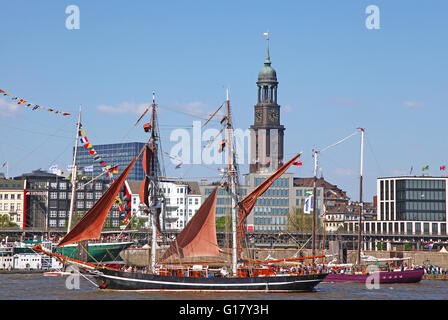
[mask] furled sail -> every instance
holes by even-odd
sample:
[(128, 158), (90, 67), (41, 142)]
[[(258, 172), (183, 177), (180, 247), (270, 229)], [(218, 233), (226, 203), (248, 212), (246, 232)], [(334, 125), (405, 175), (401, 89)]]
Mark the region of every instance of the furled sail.
[(208, 197), (190, 221), (163, 255), (161, 260), (171, 260), (181, 258), (201, 257), (206, 256), (219, 256), (216, 232), (216, 201), (218, 188), (216, 188)]
[(142, 159), (142, 163), (143, 169), (145, 173), (145, 177), (140, 186), (139, 195), (139, 196), (141, 203), (144, 203), (148, 208), (149, 206), (149, 187), (150, 181), (149, 177), (151, 172), (150, 171), (151, 162), (152, 158), (152, 153), (148, 146), (145, 146), (145, 150)]
[(100, 237), (102, 228), (109, 212), (126, 178), (136, 161), (140, 156), (143, 150), (143, 148), (139, 153), (126, 168), (117, 179), (87, 213), (83, 217), (78, 223), (60, 242), (57, 247), (66, 245), (84, 240), (95, 239)]
[[(139, 191), (139, 196), (141, 203), (146, 204), (146, 209), (143, 210), (149, 212), (149, 206), (150, 208), (149, 199), (149, 190), (151, 170), (152, 170), (153, 153), (149, 147), (145, 145), (145, 150), (143, 154), (142, 161), (143, 169), (145, 173), (145, 177), (141, 183)], [(158, 234), (161, 234), (160, 221), (161, 208), (156, 208), (156, 225)], [(157, 204), (151, 204), (154, 206)]]
[(238, 204), (239, 208), (238, 215), (238, 252), (241, 252), (242, 248), (241, 244), (241, 240), (245, 233), (245, 225), (244, 220), (250, 213), (255, 205), (257, 199), (271, 186), (273, 182), (283, 174), (294, 162), (302, 154), (299, 153), (281, 167), (250, 193), (243, 198)]

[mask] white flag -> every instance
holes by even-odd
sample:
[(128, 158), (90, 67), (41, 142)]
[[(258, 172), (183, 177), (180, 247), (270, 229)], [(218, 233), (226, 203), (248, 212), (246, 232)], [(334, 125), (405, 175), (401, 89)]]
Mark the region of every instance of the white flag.
[(306, 214), (310, 214), (310, 213), (313, 209), (314, 203), (313, 199), (314, 199), (313, 195), (311, 195), (306, 198), (305, 197), (304, 206), (304, 213)]

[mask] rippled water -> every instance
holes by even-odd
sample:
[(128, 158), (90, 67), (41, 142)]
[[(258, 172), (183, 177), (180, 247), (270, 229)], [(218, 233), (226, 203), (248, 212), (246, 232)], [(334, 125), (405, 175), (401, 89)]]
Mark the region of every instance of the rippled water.
[(448, 300), (448, 281), (430, 280), (424, 280), (416, 284), (395, 284), (381, 285), (379, 289), (367, 289), (364, 284), (350, 283), (322, 283), (317, 286), (314, 292), (298, 293), (274, 293), (270, 294), (262, 293), (167, 293), (141, 292), (130, 292), (99, 290), (88, 281), (81, 278), (79, 289), (73, 290), (66, 289), (66, 277), (46, 277), (40, 274), (20, 275), (1, 274), (0, 279), (0, 300), (205, 300), (285, 300), (416, 300)]

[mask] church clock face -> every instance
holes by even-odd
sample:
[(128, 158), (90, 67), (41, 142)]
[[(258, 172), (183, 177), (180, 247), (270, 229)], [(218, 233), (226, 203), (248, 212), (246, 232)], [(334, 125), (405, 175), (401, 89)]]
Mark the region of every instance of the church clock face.
[(261, 122), (262, 120), (262, 114), (261, 110), (256, 110), (255, 113), (255, 122)]
[(269, 111), (269, 120), (273, 122), (277, 122), (279, 119), (279, 115), (277, 110), (273, 110)]

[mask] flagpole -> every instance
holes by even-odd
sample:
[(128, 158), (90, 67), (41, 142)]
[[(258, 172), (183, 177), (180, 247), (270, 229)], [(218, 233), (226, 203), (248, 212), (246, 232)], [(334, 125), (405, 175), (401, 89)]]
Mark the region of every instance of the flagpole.
[[(312, 254), (313, 258), (315, 255), (316, 241), (316, 225), (317, 197), (317, 173), (318, 159), (318, 155), (319, 151), (315, 150), (314, 152), (313, 150), (314, 156), (314, 169), (313, 190), (313, 207), (312, 228)], [(314, 258), (313, 259), (313, 264), (314, 262)]]
[(81, 105), (80, 105), (78, 118), (76, 134), (75, 147), (73, 160), (72, 173), (71, 181), (72, 185), (71, 199), (70, 206), (69, 219), (67, 228), (67, 232), (71, 231), (71, 226), (73, 217), (75, 201), (76, 194), (77, 172), (77, 168), (76, 164), (77, 154), (78, 144), (79, 134), (81, 122)]
[(360, 193), (359, 216), (358, 237), (358, 249), (357, 260), (358, 264), (361, 264), (361, 260), (362, 230), (362, 224), (363, 202), (362, 198), (363, 186), (363, 161), (364, 139), (364, 128), (359, 128), (361, 131), (361, 149), (360, 170)]

